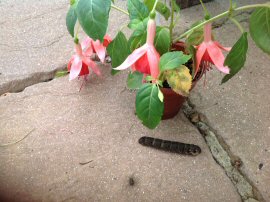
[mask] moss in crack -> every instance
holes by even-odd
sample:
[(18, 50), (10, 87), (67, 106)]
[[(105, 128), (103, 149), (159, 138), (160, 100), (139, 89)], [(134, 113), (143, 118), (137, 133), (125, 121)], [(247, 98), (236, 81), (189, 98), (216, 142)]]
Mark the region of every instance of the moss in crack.
[(215, 161), (224, 169), (226, 174), (230, 179), (236, 188), (243, 201), (248, 202), (265, 201), (259, 191), (243, 172), (241, 172), (240, 168), (242, 164), (241, 159), (233, 154), (229, 149), (229, 147), (222, 138), (218, 136), (214, 130), (207, 124), (207, 118), (197, 111), (195, 110), (195, 106), (189, 101), (183, 106), (183, 111), (186, 116), (198, 129), (203, 136), (210, 150)]

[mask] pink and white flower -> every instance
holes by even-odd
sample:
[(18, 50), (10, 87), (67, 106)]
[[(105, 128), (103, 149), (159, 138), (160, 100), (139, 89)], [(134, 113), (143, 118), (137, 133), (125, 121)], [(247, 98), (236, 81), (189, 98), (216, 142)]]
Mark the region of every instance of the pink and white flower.
[(224, 61), (225, 59), (222, 50), (228, 51), (232, 48), (227, 48), (220, 45), (217, 41), (213, 41), (212, 38), (212, 32), (211, 34), (212, 29), (212, 25), (213, 24), (209, 23), (204, 26), (204, 40), (201, 44), (196, 47), (197, 50), (196, 55), (196, 63), (195, 76), (198, 72), (200, 67), (204, 68), (202, 69), (203, 73), (211, 68), (211, 64), (214, 64), (218, 70), (226, 74), (229, 74), (230, 69), (226, 66), (224, 66)]
[(86, 78), (86, 77), (89, 73), (89, 68), (91, 68), (95, 74), (96, 73), (97, 75), (101, 75), (100, 71), (97, 66), (95, 62), (90, 59), (89, 52), (86, 51), (86, 52), (82, 50), (82, 47), (80, 43), (76, 44), (75, 45), (76, 54), (73, 55), (68, 64), (68, 71), (70, 72), (69, 77), (69, 79), (70, 81), (78, 77), (83, 76)]
[(101, 41), (99, 40), (94, 41), (92, 38), (88, 37), (82, 42), (82, 48), (85, 53), (90, 57), (91, 56), (95, 53), (96, 53), (101, 62), (104, 63), (106, 55), (106, 48), (110, 43), (113, 40), (109, 37), (110, 36), (106, 34), (104, 37), (104, 39), (103, 43), (99, 42)]
[(147, 29), (147, 39), (146, 44), (134, 50), (132, 54), (129, 55), (123, 63), (119, 66), (114, 69), (119, 70), (123, 70), (129, 68), (127, 67), (131, 67), (133, 71), (138, 71), (142, 73), (147, 75), (151, 75), (154, 79), (157, 79), (159, 75), (159, 68), (158, 63), (159, 65), (160, 56), (158, 52), (156, 50), (154, 46), (154, 40), (156, 32), (156, 23), (154, 19), (149, 19)]

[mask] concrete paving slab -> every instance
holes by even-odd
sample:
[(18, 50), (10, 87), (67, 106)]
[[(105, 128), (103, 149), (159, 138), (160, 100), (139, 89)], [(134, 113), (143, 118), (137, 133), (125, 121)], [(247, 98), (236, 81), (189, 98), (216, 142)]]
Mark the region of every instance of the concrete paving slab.
[(40, 82), (48, 80), (52, 78), (55, 70), (65, 68), (66, 60), (70, 57), (72, 48), (72, 39), (68, 35), (65, 24), (65, 16), (68, 6), (68, 2), (63, 0), (41, 1), (28, 0), (24, 1), (9, 0), (9, 1), (0, 1), (0, 40), (1, 38), (0, 47), (0, 94), (7, 92), (14, 92), (22, 90), (27, 86)]
[[(68, 83), (66, 77), (31, 87), (18, 94), (9, 94), (0, 97), (0, 143), (6, 143), (15, 141), (34, 129), (26, 139), (15, 145), (7, 147), (0, 147), (0, 199), (20, 201), (81, 201), (154, 201), (241, 201), (235, 189), (220, 167), (216, 165), (203, 140), (181, 113), (175, 119), (162, 123), (156, 131), (149, 131), (141, 125), (134, 115), (134, 93), (123, 90), (125, 76), (118, 74), (117, 79), (109, 77), (109, 68), (103, 67), (104, 78), (93, 78), (81, 93), (77, 92), (81, 84), (77, 82)], [(65, 15), (67, 11), (68, 1), (1, 0), (0, 5), (0, 93), (21, 91), (26, 87), (36, 83), (52, 79), (56, 70), (64, 67), (72, 53), (73, 43), (65, 28)], [(212, 125), (224, 138), (234, 153), (240, 156), (244, 162), (242, 169), (268, 200), (269, 170), (267, 166), (269, 161), (269, 131), (266, 126), (269, 121), (269, 108), (258, 106), (270, 102), (266, 96), (267, 74), (257, 78), (263, 72), (267, 73), (265, 62), (270, 60), (266, 56), (262, 56), (255, 48), (251, 54), (257, 60), (250, 59), (252, 67), (255, 62), (262, 72), (245, 73), (246, 79), (239, 74), (241, 85), (232, 83), (223, 89), (217, 89), (217, 78), (209, 77), (208, 87), (195, 90), (192, 99), (198, 109), (204, 112), (210, 120)], [(165, 153), (140, 146), (136, 141), (143, 135), (194, 143), (202, 147), (204, 153), (194, 158)], [(185, 30), (195, 20), (202, 16), (200, 5), (181, 12), (185, 15), (179, 22), (179, 32)], [(113, 10), (112, 15), (116, 17), (110, 24), (109, 32), (113, 37), (117, 31), (115, 25), (128, 19)], [(213, 14), (228, 7), (227, 2), (219, 0), (206, 4)], [(236, 37), (231, 29), (227, 27), (217, 30), (224, 33), (224, 45)], [(264, 98), (254, 102), (250, 100), (251, 95)], [(240, 0), (237, 2), (241, 5), (256, 2)], [(234, 95), (224, 99), (224, 92)], [(118, 4), (123, 7), (126, 2), (118, 0)], [(132, 177), (135, 186), (129, 185)], [(256, 3), (262, 3), (267, 1), (257, 0)], [(236, 97), (241, 99), (236, 105)], [(260, 134), (260, 140), (254, 134)], [(228, 105), (234, 113), (229, 112)], [(252, 120), (251, 115), (257, 119)], [(241, 96), (237, 93), (241, 91)]]
[[(270, 77), (270, 60), (269, 56), (265, 54), (254, 45), (250, 39), (248, 56), (245, 68), (237, 75), (227, 83), (223, 85), (219, 85), (223, 76), (225, 76), (216, 71), (212, 71), (207, 74), (206, 82), (206, 86), (203, 85), (203, 78), (198, 87), (193, 92), (191, 96), (191, 102), (196, 105), (196, 110), (203, 113), (207, 118), (209, 123), (225, 141), (228, 145), (231, 152), (235, 155), (239, 156), (243, 162), (242, 170), (259, 190), (266, 201), (270, 201), (270, 188), (269, 190), (270, 181), (270, 109), (269, 105), (270, 101), (269, 91), (270, 85), (269, 81)], [(221, 28), (216, 30), (216, 33), (226, 33), (221, 40), (222, 44), (229, 47), (239, 36), (238, 30), (234, 30), (232, 25), (226, 25)]]
[[(19, 1), (15, 0), (2, 0), (0, 3), (0, 56), (0, 95), (7, 92), (18, 92), (22, 90), (26, 87), (34, 84), (52, 79), (56, 70), (64, 69), (73, 51), (73, 42), (66, 29), (65, 22), (65, 18), (69, 1), (63, 0), (40, 1), (32, 0)], [(201, 18), (203, 14), (200, 5), (189, 9), (183, 9), (177, 32), (182, 32), (191, 25), (194, 20)], [(123, 26), (127, 21), (128, 17), (112, 9), (110, 23), (108, 31), (111, 36), (115, 36), (117, 32), (119, 21)], [(227, 9), (227, 3), (222, 1), (215, 1), (207, 4), (210, 11), (214, 14), (220, 11)], [(126, 8), (126, 0), (119, 0), (115, 3), (122, 8)], [(238, 4), (251, 3), (251, 0), (246, 1), (242, 0)], [(256, 2), (265, 2), (261, 0)]]
[[(234, 187), (221, 168), (213, 159), (203, 139), (195, 127), (191, 125), (182, 113), (172, 120), (165, 121), (155, 130), (150, 130), (144, 127), (134, 115), (134, 107), (135, 93), (124, 89), (126, 77), (126, 72), (111, 78), (109, 67), (102, 66), (103, 78), (92, 77), (82, 92), (78, 92), (80, 81), (69, 82), (67, 77), (59, 78), (47, 83), (42, 83), (26, 88), (23, 92), (0, 97), (0, 140), (1, 144), (15, 141), (34, 129), (32, 133), (24, 140), (14, 145), (0, 148), (0, 194), (3, 199), (13, 201), (152, 201), (241, 201)], [(196, 144), (202, 148), (202, 153), (195, 157), (172, 154), (141, 146), (137, 141), (140, 137), (144, 135)], [(134, 179), (134, 185), (130, 185), (130, 178)]]

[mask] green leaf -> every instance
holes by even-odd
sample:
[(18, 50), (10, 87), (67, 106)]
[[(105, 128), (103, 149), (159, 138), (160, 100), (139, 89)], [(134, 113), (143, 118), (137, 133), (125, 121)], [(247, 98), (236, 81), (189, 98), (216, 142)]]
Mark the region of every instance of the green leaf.
[(134, 72), (129, 74), (128, 77), (127, 81), (127, 85), (129, 89), (139, 89), (143, 84), (142, 79), (143, 81), (143, 74), (137, 71)]
[(179, 67), (183, 64), (184, 64), (190, 60), (191, 56), (189, 55), (184, 55), (182, 51), (174, 51), (176, 52), (171, 52), (165, 53), (165, 54), (161, 56), (159, 64), (160, 71), (171, 70)]
[(128, 25), (129, 27), (130, 28), (134, 30), (135, 30), (133, 34), (134, 35), (136, 35), (137, 36), (147, 32), (147, 26), (149, 19), (149, 17), (146, 18), (142, 20), (135, 19), (131, 21), (132, 22)]
[(142, 20), (146, 18), (147, 16), (148, 18), (149, 13), (148, 9), (145, 4), (144, 4), (139, 0), (128, 0), (128, 9), (130, 20), (137, 19)]
[(132, 34), (128, 42), (130, 49), (130, 51), (132, 51), (141, 46), (144, 44), (145, 44), (147, 35), (147, 23), (149, 19), (150, 18), (145, 18), (144, 20), (137, 24), (135, 31)]
[[(168, 19), (170, 16), (170, 9), (166, 6), (167, 5), (161, 2), (159, 0), (156, 7), (156, 11), (157, 11), (162, 15), (163, 15), (166, 20), (168, 20)], [(144, 0), (144, 3), (147, 7), (149, 11), (151, 11), (154, 5), (155, 1), (156, 0)]]
[(151, 75), (147, 75), (145, 78), (145, 81), (149, 82), (153, 81), (153, 77)]
[(236, 42), (227, 56), (225, 60), (224, 65), (229, 67), (230, 69), (230, 73), (225, 76), (222, 80), (222, 84), (226, 82), (231, 78), (237, 73), (239, 72), (244, 65), (246, 60), (246, 56), (248, 48), (248, 44), (247, 33), (246, 31), (245, 33), (243, 33), (239, 40)]
[(137, 48), (143, 45), (144, 43), (145, 45), (146, 39), (146, 32), (145, 34), (138, 36), (131, 36), (128, 42), (130, 49), (130, 51), (134, 51)]
[(70, 5), (73, 6), (73, 5), (77, 4), (77, 0), (70, 0)]
[(120, 72), (120, 70), (111, 69), (111, 75), (113, 76)]
[(193, 60), (192, 65), (192, 78), (194, 78), (194, 76), (196, 68), (196, 48), (193, 46), (189, 46), (188, 50), (192, 58), (192, 62)]
[(270, 54), (270, 8), (257, 8), (252, 14), (250, 18), (250, 33), (252, 38), (255, 42), (257, 46), (267, 53)]
[(59, 78), (67, 75), (68, 73), (69, 75), (69, 71), (65, 70), (61, 70), (63, 71), (57, 71), (55, 75), (56, 78)]
[(160, 101), (159, 97), (158, 96), (159, 91), (158, 87), (154, 84), (145, 83), (142, 87), (141, 87), (137, 93), (136, 98), (136, 113), (138, 117), (142, 122), (144, 125), (151, 129), (154, 129), (160, 123), (162, 115), (163, 115), (164, 107), (164, 103)]
[(129, 51), (128, 42), (124, 34), (120, 31), (111, 43), (108, 45), (107, 50), (107, 51), (111, 58), (111, 63), (113, 68), (117, 67), (118, 66), (124, 62), (124, 61), (130, 53)]
[(77, 4), (75, 3), (73, 3), (72, 7), (71, 5), (67, 13), (66, 18), (66, 23), (67, 29), (71, 36), (74, 37), (74, 29), (77, 19), (76, 8)]
[(163, 15), (163, 17), (167, 20), (168, 20), (171, 14), (170, 9), (166, 6), (167, 5), (161, 2), (158, 2), (156, 8), (157, 11), (162, 15)]
[(186, 42), (187, 46), (196, 46), (202, 43), (204, 39), (204, 33), (203, 28), (199, 29), (198, 29), (194, 31), (190, 34), (188, 36)]
[(170, 47), (170, 34), (167, 28), (165, 28), (157, 27), (157, 32), (155, 37), (155, 41), (154, 44), (157, 50), (160, 54), (160, 55), (164, 55), (163, 54), (168, 52)]
[(173, 2), (174, 6), (174, 11), (176, 12), (180, 12), (180, 8), (178, 4), (177, 5), (176, 0), (171, 1)]
[(133, 21), (132, 19), (128, 25), (129, 28), (133, 30), (134, 30), (138, 29), (141, 23), (142, 23), (144, 22), (138, 19), (133, 19)]
[(80, 24), (85, 32), (88, 36), (95, 40), (99, 39), (102, 42), (107, 30), (108, 24), (109, 13), (111, 6), (111, 0), (80, 0), (77, 6), (76, 11)]
[(143, 1), (144, 3), (147, 7), (149, 11), (151, 11), (154, 5), (155, 1), (156, 0), (145, 0)]

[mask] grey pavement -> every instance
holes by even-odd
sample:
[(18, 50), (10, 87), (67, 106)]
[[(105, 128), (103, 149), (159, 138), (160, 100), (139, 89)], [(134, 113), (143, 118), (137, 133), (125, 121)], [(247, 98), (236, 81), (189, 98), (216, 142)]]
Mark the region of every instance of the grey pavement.
[[(232, 184), (223, 171), (216, 163), (212, 157), (207, 146), (199, 133), (181, 113), (174, 119), (164, 122), (155, 130), (146, 129), (137, 119), (134, 113), (134, 106), (135, 92), (123, 91), (126, 78), (125, 73), (112, 79), (108, 66), (103, 66), (103, 79), (94, 77), (80, 94), (78, 90), (80, 84), (76, 82), (67, 82), (67, 78), (56, 79), (51, 82), (38, 84), (33, 86), (18, 94), (9, 94), (1, 99), (0, 117), (1, 137), (1, 142), (12, 142), (35, 129), (22, 143), (1, 149), (0, 181), (0, 193), (9, 200), (38, 201), (63, 201), (69, 199), (75, 201), (210, 201), (240, 201), (240, 198)], [(190, 157), (162, 152), (143, 147), (138, 144), (138, 139), (144, 135), (198, 144), (204, 150), (198, 157)], [(134, 178), (134, 186), (129, 185), (129, 177)], [(79, 164), (89, 161), (93, 161), (86, 165)]]
[[(1, 0), (0, 5), (0, 96), (0, 146), (0, 201), (196, 201), (270, 201), (270, 128), (269, 105), (270, 101), (268, 80), (270, 59), (251, 43), (246, 67), (234, 78), (226, 84), (220, 86), (221, 75), (215, 70), (207, 74), (206, 86), (201, 81), (191, 94), (189, 103), (198, 114), (203, 114), (200, 122), (207, 125), (217, 145), (213, 143), (197, 124), (193, 125), (186, 116), (190, 117), (181, 112), (173, 119), (164, 121), (154, 131), (144, 127), (135, 116), (135, 93), (125, 89), (127, 72), (111, 77), (109, 64), (101, 66), (102, 78), (91, 75), (89, 81), (82, 91), (78, 92), (81, 81), (68, 82), (68, 77), (54, 79), (55, 72), (65, 67), (73, 51), (72, 40), (65, 29), (65, 16), (68, 5), (68, 1)], [(196, 144), (202, 148), (202, 153), (195, 157), (177, 155), (143, 147), (136, 141), (144, 135)], [(185, 16), (180, 20), (179, 28), (182, 32), (196, 19), (201, 17), (201, 6), (197, 6), (181, 11)], [(230, 46), (239, 34), (228, 21), (214, 32), (223, 33), (222, 44)], [(112, 10), (112, 16), (116, 18), (110, 22), (109, 33), (114, 36), (120, 21), (126, 21), (126, 17)], [(226, 9), (228, 5), (221, 0), (206, 4), (213, 13)], [(8, 146), (3, 145), (17, 140), (27, 135), (25, 139), (16, 144)], [(125, 1), (118, 1), (119, 5), (124, 7)], [(240, 4), (255, 2), (241, 0)], [(227, 159), (228, 168), (221, 163)], [(235, 158), (240, 163), (235, 166)], [(132, 178), (135, 185), (129, 184)], [(225, 153), (229, 155), (217, 155)]]
[[(249, 49), (247, 61), (244, 69), (234, 78), (226, 84), (220, 85), (222, 75), (217, 72), (212, 72), (207, 75), (205, 87), (203, 83), (195, 89), (190, 98), (191, 102), (195, 105), (197, 110), (206, 116), (210, 125), (216, 130), (216, 133), (222, 137), (230, 148), (230, 151), (241, 158), (243, 165), (241, 169), (261, 192), (266, 201), (270, 201), (270, 192), (269, 190), (270, 182), (270, 100), (269, 91), (270, 85), (269, 81), (270, 77), (270, 57), (257, 48), (252, 40), (249, 40)], [(231, 40), (240, 36), (233, 30), (231, 26), (224, 26), (216, 31), (221, 33), (228, 32), (234, 33), (223, 37), (223, 45), (230, 45)]]

